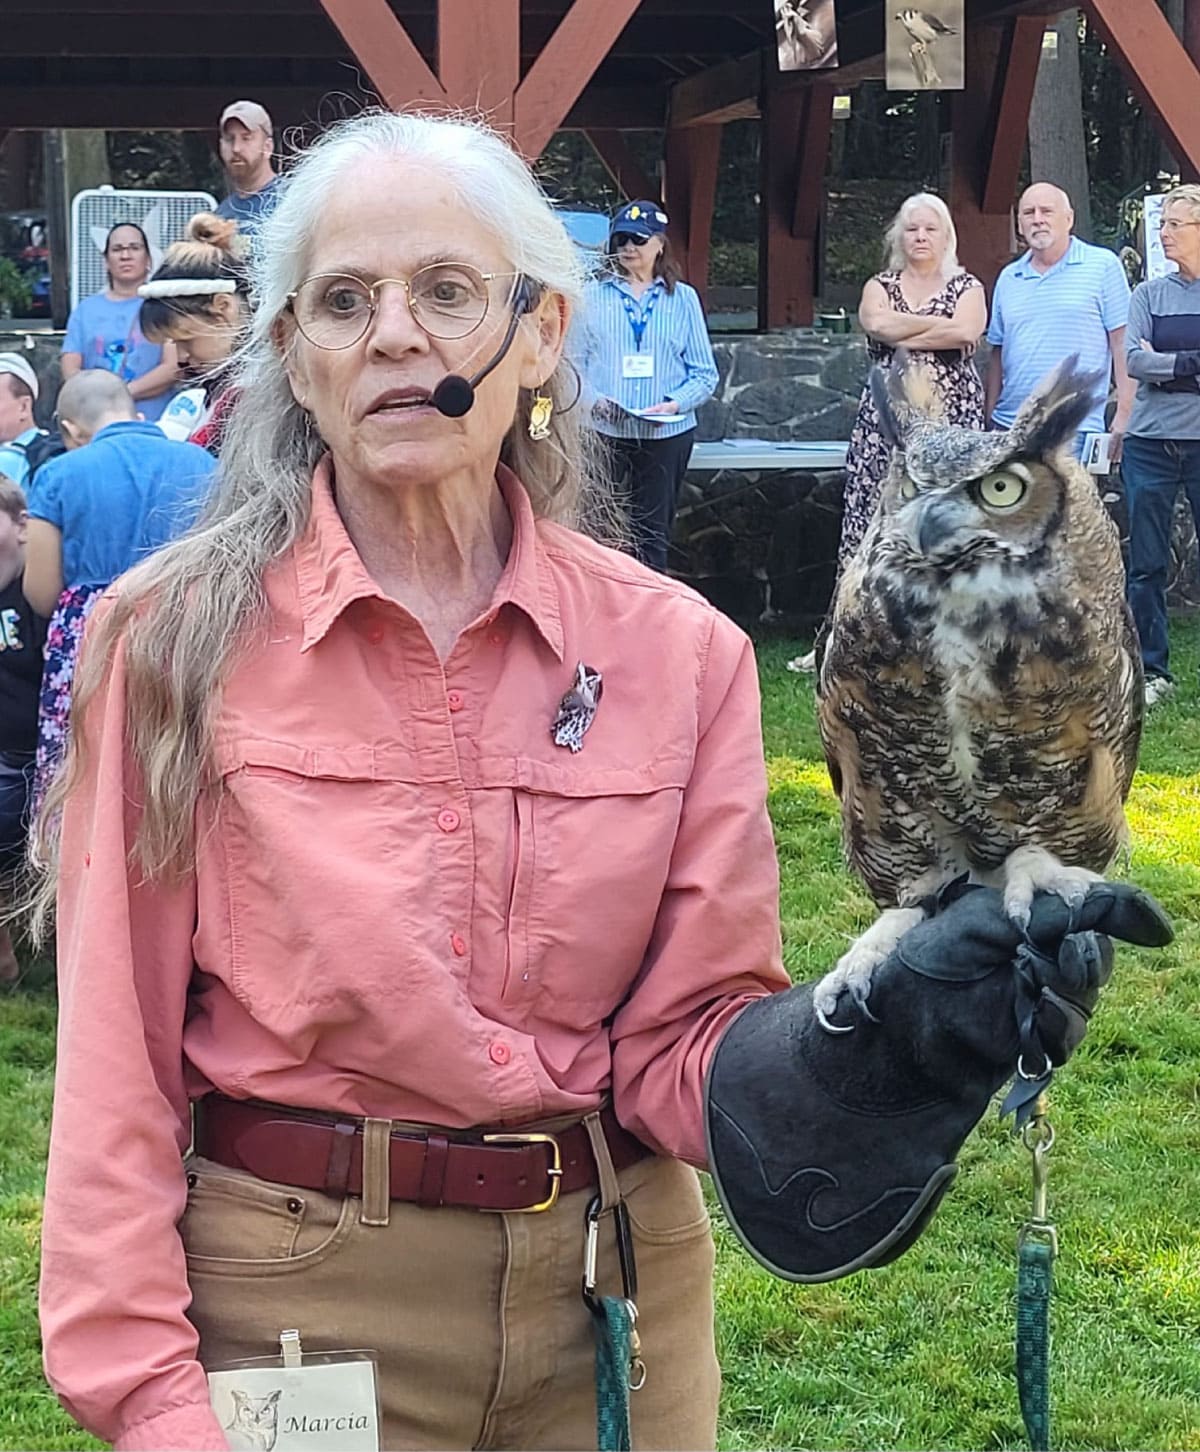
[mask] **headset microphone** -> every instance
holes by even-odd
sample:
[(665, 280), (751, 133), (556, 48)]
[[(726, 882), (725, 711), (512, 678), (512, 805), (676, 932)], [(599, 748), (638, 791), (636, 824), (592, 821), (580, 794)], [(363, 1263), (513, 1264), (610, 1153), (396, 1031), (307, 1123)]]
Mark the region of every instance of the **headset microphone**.
[(504, 337), (496, 353), (482, 368), (468, 379), (458, 375), (447, 375), (435, 388), (430, 397), (431, 403), (442, 415), (453, 418), (463, 417), (474, 405), (476, 388), (505, 358), (511, 346), (521, 319), (529, 310), (534, 299), (528, 291), (522, 291), (518, 298)]

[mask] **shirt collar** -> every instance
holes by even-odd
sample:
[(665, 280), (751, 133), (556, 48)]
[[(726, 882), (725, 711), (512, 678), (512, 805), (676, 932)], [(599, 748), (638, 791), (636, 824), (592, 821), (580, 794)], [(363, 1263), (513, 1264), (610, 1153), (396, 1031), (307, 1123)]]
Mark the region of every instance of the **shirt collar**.
[(1034, 268), (1032, 264), (1032, 249), (1028, 249), (1018, 262), (1016, 272), (1022, 276), (1044, 277), (1057, 270), (1059, 266), (1076, 265), (1084, 260), (1083, 247), (1079, 238), (1072, 234), (1067, 250), (1059, 261), (1043, 272)]
[[(294, 549), (299, 605), (303, 626), (302, 651), (319, 643), (344, 611), (357, 599), (387, 599), (366, 569), (345, 528), (334, 499), (331, 461), (327, 455), (317, 465), (313, 476), (310, 518)], [(551, 566), (542, 545), (528, 494), (511, 470), (499, 464), (496, 479), (513, 524), (513, 538), (509, 556), (493, 596), (492, 612), (509, 603), (526, 615), (560, 662), (564, 659), (564, 641), (557, 587)]]
[[(633, 294), (631, 285), (626, 277), (616, 274), (611, 274), (604, 280), (620, 291), (637, 301)], [(642, 295), (642, 300), (657, 288), (666, 288), (662, 277), (655, 277)]]

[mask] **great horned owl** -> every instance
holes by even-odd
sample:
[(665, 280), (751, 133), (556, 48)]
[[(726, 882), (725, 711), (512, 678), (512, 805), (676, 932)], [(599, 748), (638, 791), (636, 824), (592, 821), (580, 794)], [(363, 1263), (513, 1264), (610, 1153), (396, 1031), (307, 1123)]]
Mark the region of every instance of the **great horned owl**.
[(1065, 447), (1088, 412), (1098, 379), (1080, 374), (1071, 358), (1025, 403), (1010, 431), (987, 433), (942, 425), (936, 418), (937, 401), (920, 370), (901, 361), (886, 378), (876, 369), (870, 386), (895, 450), (876, 516), (839, 584), (819, 684), (818, 721), (834, 788), (841, 801), (845, 855), (884, 912), (818, 987), (814, 1002), (826, 1025), (845, 989), (865, 1011), (872, 972), (941, 886), (962, 874), (1003, 888), (1009, 913), (1020, 922), (1039, 888), (1079, 899), (1127, 839), (1123, 804), (1135, 769), (1144, 708), (1140, 655), (1126, 602), (1118, 536), (1092, 481)]

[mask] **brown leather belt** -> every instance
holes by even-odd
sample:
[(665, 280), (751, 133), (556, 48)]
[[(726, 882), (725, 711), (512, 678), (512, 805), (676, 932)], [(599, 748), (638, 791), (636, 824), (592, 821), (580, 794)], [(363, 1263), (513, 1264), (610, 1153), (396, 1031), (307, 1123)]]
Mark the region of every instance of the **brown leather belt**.
[[(448, 1205), (495, 1211), (539, 1211), (551, 1208), (559, 1197), (597, 1184), (597, 1172), (589, 1138), (581, 1121), (557, 1131), (437, 1132), (392, 1131), (389, 1140), (390, 1198), (430, 1206)], [(338, 1195), (362, 1195), (363, 1120), (248, 1101), (235, 1101), (213, 1092), (195, 1104), (195, 1153), (228, 1167), (244, 1170), (262, 1179)], [(652, 1151), (621, 1127), (607, 1106), (600, 1117), (615, 1169), (621, 1171)]]

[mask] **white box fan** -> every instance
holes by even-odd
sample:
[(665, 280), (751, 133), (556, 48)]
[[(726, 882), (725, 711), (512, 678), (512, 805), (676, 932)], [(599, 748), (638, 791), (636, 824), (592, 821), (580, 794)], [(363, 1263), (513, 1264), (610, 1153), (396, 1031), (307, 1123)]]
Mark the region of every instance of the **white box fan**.
[(75, 195), (71, 205), (71, 308), (75, 307), (81, 299), (102, 290), (108, 284), (103, 251), (108, 232), (120, 222), (132, 222), (143, 228), (150, 246), (153, 271), (169, 244), (181, 239), (191, 217), (198, 212), (215, 210), (216, 199), (204, 191), (180, 191), (120, 190), (108, 187), (81, 190)]

